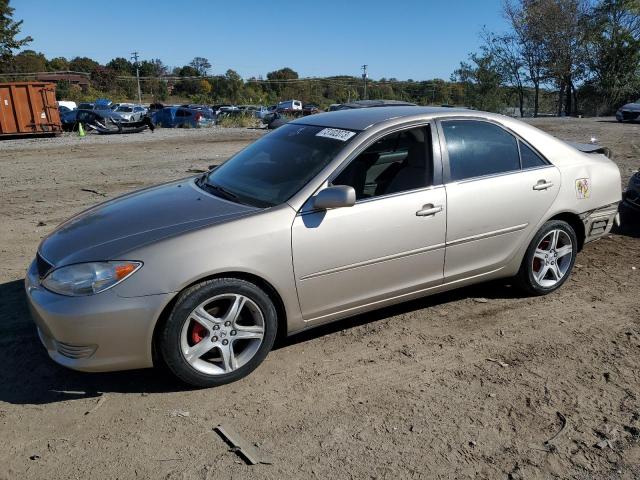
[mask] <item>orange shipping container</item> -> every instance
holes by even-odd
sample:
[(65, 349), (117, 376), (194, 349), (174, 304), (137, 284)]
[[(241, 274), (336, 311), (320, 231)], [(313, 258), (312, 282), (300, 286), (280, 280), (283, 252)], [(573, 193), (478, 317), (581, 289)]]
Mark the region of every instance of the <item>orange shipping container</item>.
[(28, 135), (59, 134), (62, 130), (55, 94), (55, 84), (39, 82), (13, 82), (9, 83), (0, 83), (0, 138), (7, 135)]

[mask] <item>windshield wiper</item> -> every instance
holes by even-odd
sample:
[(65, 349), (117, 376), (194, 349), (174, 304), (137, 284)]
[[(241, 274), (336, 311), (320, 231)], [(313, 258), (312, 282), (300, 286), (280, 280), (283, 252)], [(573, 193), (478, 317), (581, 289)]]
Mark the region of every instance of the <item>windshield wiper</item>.
[(206, 178), (201, 178), (200, 182), (200, 186), (205, 189), (223, 198), (237, 202), (238, 196), (232, 192), (219, 185), (207, 182)]

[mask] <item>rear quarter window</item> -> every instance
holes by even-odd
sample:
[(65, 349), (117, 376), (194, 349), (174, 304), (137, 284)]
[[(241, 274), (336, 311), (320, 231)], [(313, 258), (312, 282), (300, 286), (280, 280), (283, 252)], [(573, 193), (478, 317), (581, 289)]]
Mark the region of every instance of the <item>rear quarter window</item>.
[(518, 141), (520, 150), (522, 169), (541, 167), (547, 165), (547, 162), (540, 157), (535, 151), (526, 144), (520, 140)]

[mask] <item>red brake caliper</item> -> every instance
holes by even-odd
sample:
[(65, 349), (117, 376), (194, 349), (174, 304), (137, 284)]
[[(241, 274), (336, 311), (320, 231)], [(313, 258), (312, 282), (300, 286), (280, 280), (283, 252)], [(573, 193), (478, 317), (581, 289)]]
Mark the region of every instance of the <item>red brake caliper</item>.
[(200, 342), (206, 336), (207, 332), (206, 328), (204, 327), (200, 324), (196, 322), (194, 322), (191, 332), (191, 339), (194, 345)]

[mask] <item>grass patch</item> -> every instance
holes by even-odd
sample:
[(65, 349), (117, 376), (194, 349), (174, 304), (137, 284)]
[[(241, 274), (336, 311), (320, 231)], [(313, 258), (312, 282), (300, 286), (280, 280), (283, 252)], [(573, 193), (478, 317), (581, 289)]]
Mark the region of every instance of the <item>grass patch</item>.
[(229, 128), (257, 128), (262, 126), (260, 119), (256, 118), (251, 114), (241, 115), (228, 115), (223, 117), (219, 119), (217, 123), (220, 127)]

